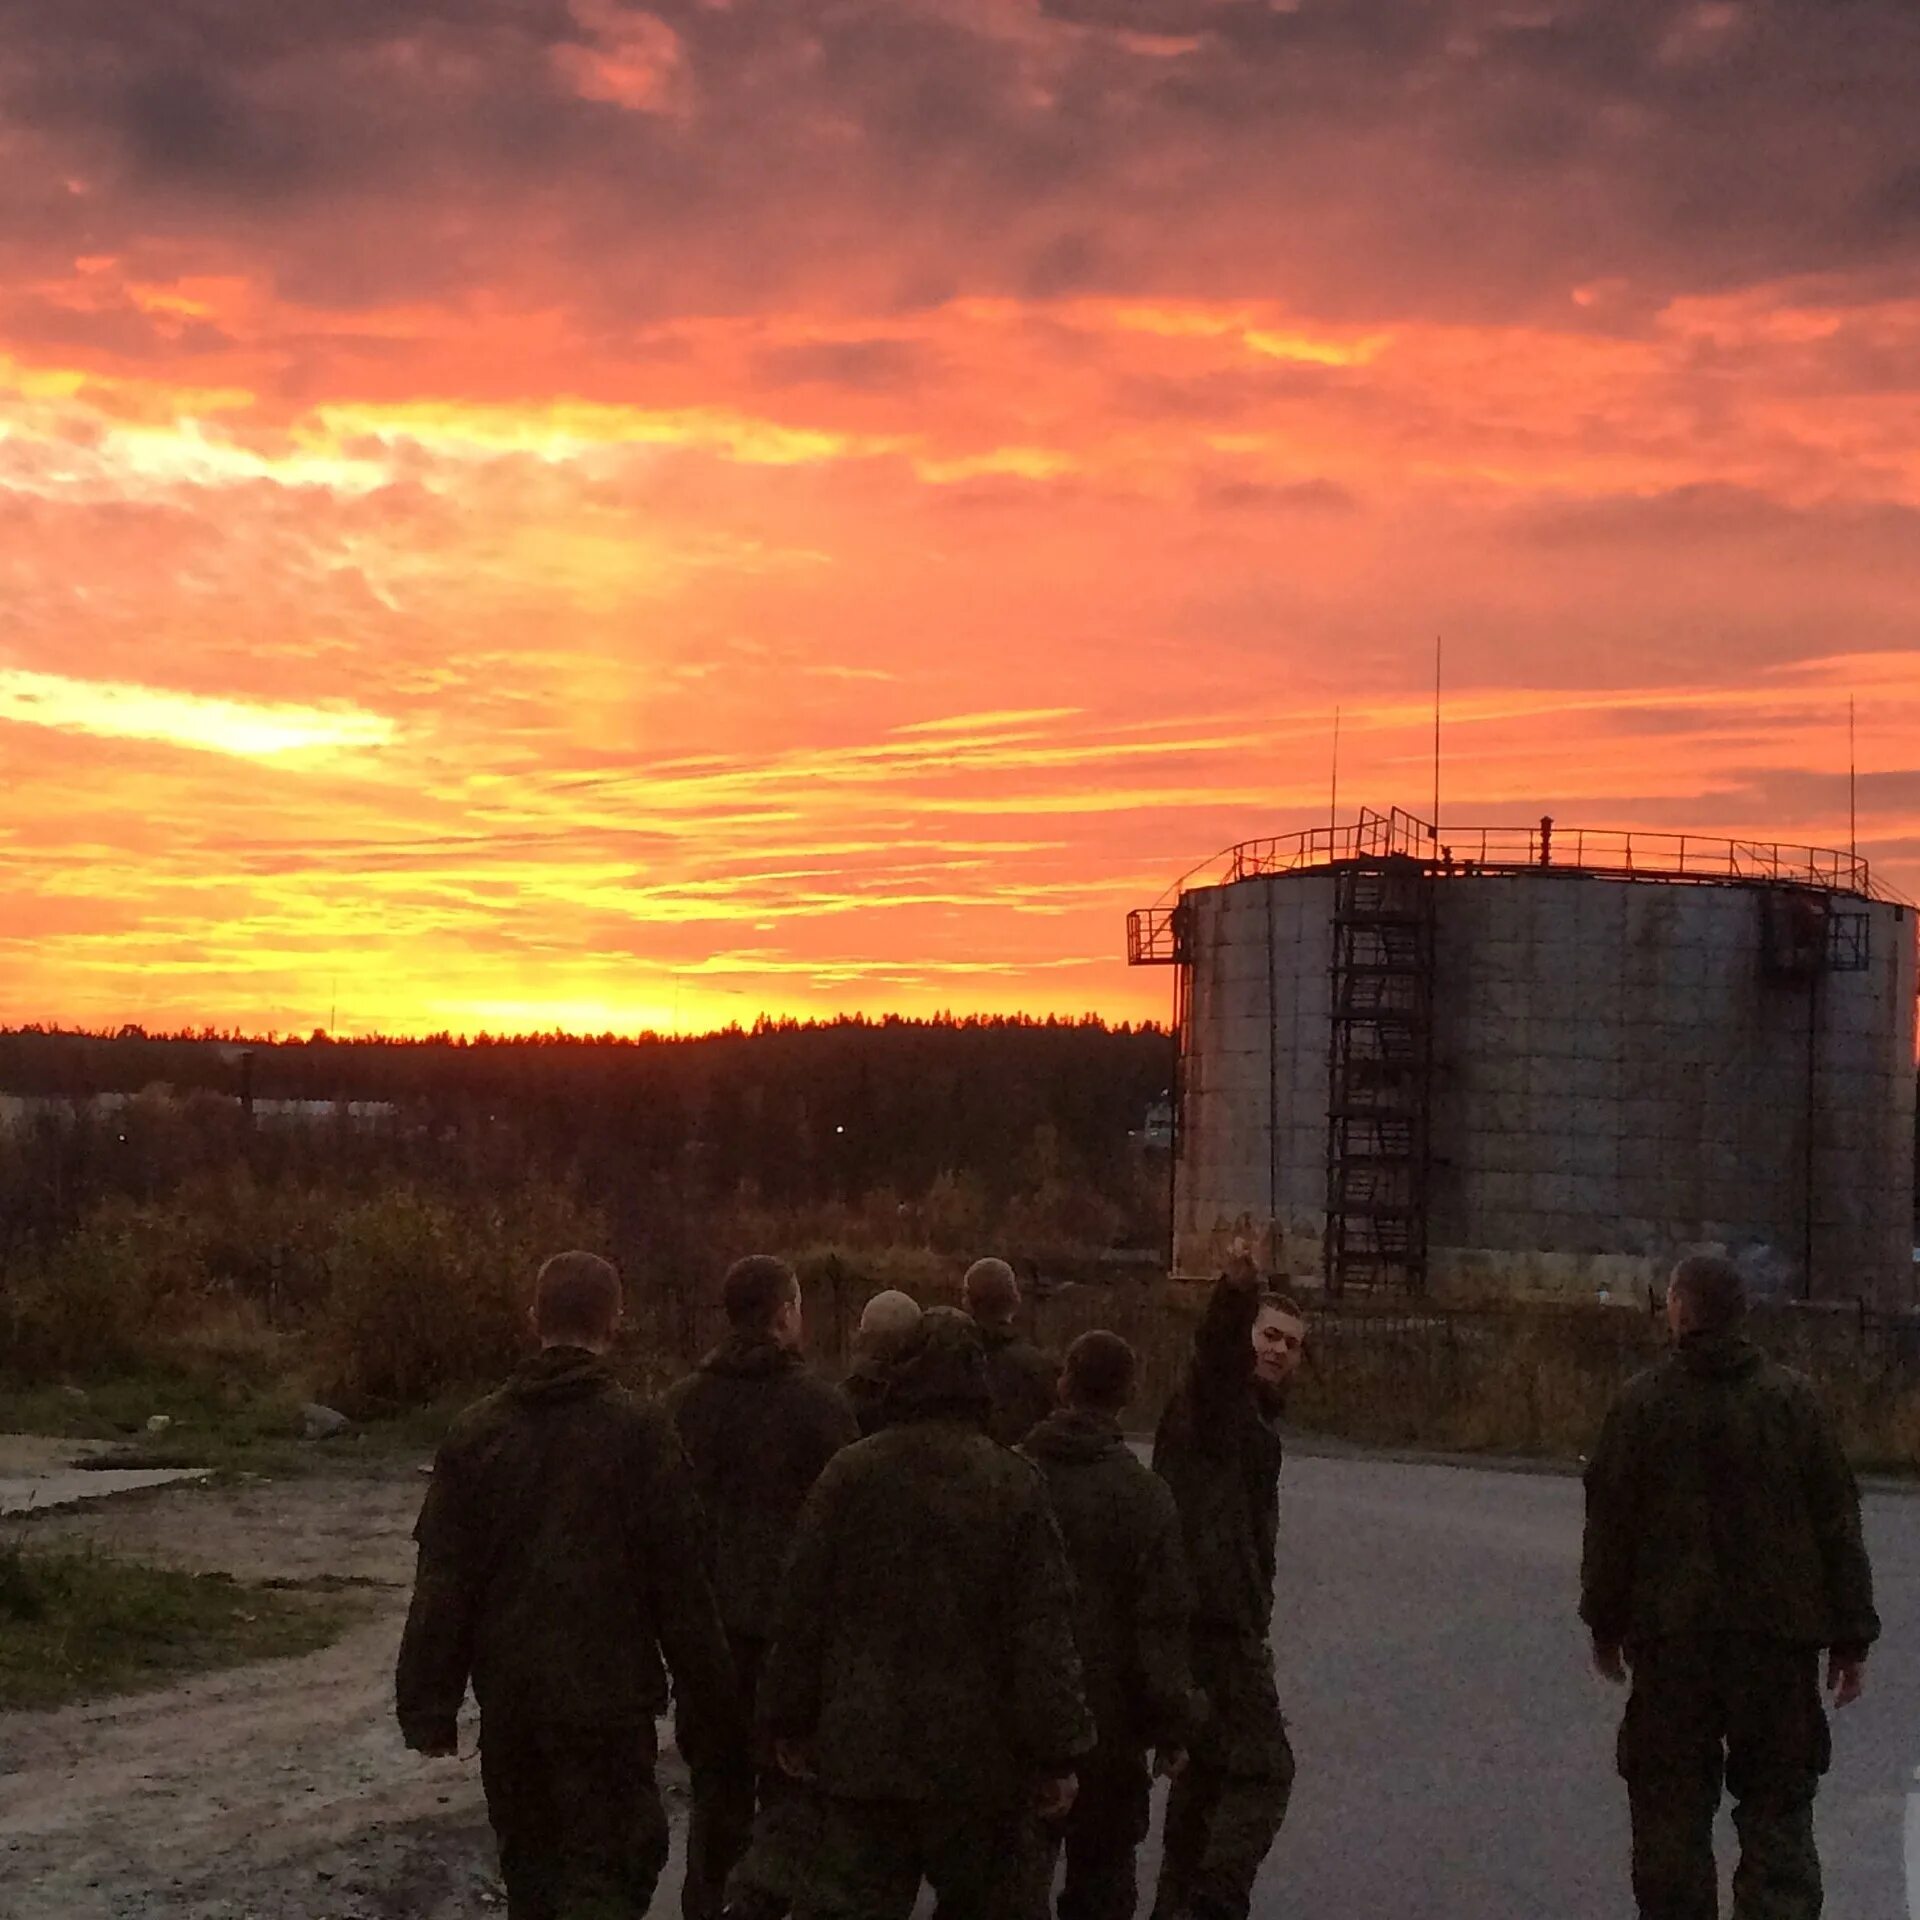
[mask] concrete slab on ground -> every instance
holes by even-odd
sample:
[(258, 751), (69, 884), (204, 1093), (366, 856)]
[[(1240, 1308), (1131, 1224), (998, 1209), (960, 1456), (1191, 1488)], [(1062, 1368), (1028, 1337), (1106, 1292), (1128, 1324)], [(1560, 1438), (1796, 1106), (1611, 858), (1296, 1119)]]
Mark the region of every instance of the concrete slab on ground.
[(118, 1495), (171, 1484), (206, 1479), (209, 1469), (89, 1469), (67, 1465), (46, 1467), (32, 1472), (0, 1474), (0, 1517), (34, 1514), (70, 1508)]

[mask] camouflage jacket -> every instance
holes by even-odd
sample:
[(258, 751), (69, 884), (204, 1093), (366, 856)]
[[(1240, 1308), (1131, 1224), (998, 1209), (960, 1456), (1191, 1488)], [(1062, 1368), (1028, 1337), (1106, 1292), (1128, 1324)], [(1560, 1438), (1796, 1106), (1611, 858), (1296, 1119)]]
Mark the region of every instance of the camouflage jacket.
[(664, 1397), (688, 1457), (712, 1538), (714, 1581), (723, 1621), (731, 1634), (756, 1640), (771, 1637), (781, 1573), (804, 1498), (830, 1458), (858, 1436), (854, 1416), (841, 1393), (809, 1370), (800, 1356), (767, 1339), (734, 1336), (721, 1345)]
[(896, 1365), (889, 1392), (890, 1427), (836, 1455), (814, 1487), (801, 1516), (758, 1706), (767, 1735), (809, 1741), (823, 1790), (855, 1799), (1006, 1805), (1039, 1775), (1068, 1771), (1094, 1741), (1074, 1641), (1072, 1580), (1040, 1473), (980, 1430), (986, 1394), (979, 1336), (964, 1316), (934, 1311)]
[(470, 1678), (483, 1713), (549, 1724), (608, 1725), (651, 1719), (666, 1706), (668, 1668), (689, 1722), (719, 1740), (739, 1737), (730, 1655), (707, 1575), (701, 1515), (681, 1447), (664, 1415), (620, 1389), (604, 1361), (580, 1349), (552, 1348), (526, 1363), (505, 1387), (462, 1414), (441, 1446), (416, 1530), (418, 1572), (395, 1675), (397, 1715), (408, 1734), (449, 1736)]
[(1191, 1601), (1178, 1513), (1166, 1485), (1135, 1458), (1114, 1419), (1062, 1407), (1031, 1432), (1019, 1450), (1043, 1471), (1076, 1585), (1076, 1637), (1088, 1698), (1103, 1749), (1185, 1745), (1193, 1736), (1200, 1712), (1189, 1669), (1187, 1638)]
[(885, 1405), (888, 1368), (878, 1356), (857, 1356), (842, 1379), (841, 1390), (852, 1410), (861, 1437), (867, 1437), (880, 1430), (886, 1423)]
[(1854, 1479), (1810, 1383), (1736, 1336), (1698, 1333), (1685, 1336), (1675, 1352), (1631, 1382), (1609, 1412), (1585, 1476), (1587, 1510), (1580, 1614), (1598, 1639), (1627, 1643), (1681, 1634), (1728, 1631), (1863, 1653), (1879, 1631)]
[(980, 1325), (979, 1331), (986, 1358), (986, 1376), (991, 1399), (989, 1434), (1002, 1445), (1015, 1446), (1057, 1406), (1058, 1363), (1010, 1327)]
[(1265, 1637), (1270, 1625), (1277, 1557), (1278, 1483), (1284, 1453), (1275, 1408), (1264, 1399), (1254, 1381), (1252, 1334), (1261, 1299), (1257, 1288), (1234, 1286), (1217, 1281), (1199, 1327), (1187, 1376), (1164, 1412), (1155, 1436), (1153, 1468), (1168, 1484), (1180, 1515), (1195, 1598), (1196, 1627)]

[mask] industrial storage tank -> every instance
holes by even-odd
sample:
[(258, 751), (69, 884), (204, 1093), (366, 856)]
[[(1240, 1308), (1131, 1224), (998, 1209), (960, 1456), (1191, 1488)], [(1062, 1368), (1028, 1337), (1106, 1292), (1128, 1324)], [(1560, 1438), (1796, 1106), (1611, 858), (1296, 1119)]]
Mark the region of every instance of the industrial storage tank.
[(1175, 968), (1174, 1269), (1214, 1272), (1234, 1236), (1253, 1239), (1267, 1268), (1298, 1286), (1447, 1296), (1644, 1294), (1684, 1252), (1725, 1251), (1762, 1293), (1906, 1306), (1913, 1301), (1916, 915), (1850, 854), (1693, 836), (1563, 828), (1450, 829), (1443, 835), (1399, 810), (1229, 849), (1214, 877), (1129, 918), (1129, 961)]

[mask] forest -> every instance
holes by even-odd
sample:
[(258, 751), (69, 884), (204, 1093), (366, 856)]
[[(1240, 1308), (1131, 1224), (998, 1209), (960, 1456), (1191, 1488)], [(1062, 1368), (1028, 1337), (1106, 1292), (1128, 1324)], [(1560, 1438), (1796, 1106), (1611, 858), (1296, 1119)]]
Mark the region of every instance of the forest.
[(412, 1400), (485, 1375), (511, 1353), (530, 1264), (563, 1243), (593, 1246), (614, 1256), (666, 1345), (685, 1346), (726, 1262), (746, 1250), (778, 1250), (826, 1271), (929, 1286), (979, 1251), (1003, 1252), (1041, 1283), (1155, 1259), (1166, 1233), (1168, 1160), (1145, 1126), (1171, 1080), (1171, 1041), (1163, 1031), (1086, 1021), (845, 1019), (823, 1024), (773, 1021), (696, 1038), (532, 1036), (414, 1041), (8, 1030), (0, 1040), (0, 1335), (0, 1372), (43, 1379), (162, 1364), (224, 1342), (236, 1351), (297, 1342), (320, 1383), (375, 1399)]

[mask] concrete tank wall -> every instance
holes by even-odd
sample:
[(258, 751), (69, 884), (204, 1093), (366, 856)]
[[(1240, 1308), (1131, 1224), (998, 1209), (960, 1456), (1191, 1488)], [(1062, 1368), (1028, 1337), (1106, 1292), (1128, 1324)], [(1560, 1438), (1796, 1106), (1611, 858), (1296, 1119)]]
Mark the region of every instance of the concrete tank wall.
[[(1800, 1293), (1810, 1238), (1815, 1293), (1905, 1303), (1912, 1293), (1915, 942), (1911, 910), (1841, 897), (1835, 911), (1867, 915), (1868, 966), (1797, 982), (1769, 978), (1763, 963), (1764, 889), (1611, 881), (1572, 872), (1448, 877), (1436, 882), (1430, 1272), (1437, 1293), (1622, 1291), (1656, 1281), (1679, 1252), (1709, 1246), (1733, 1253), (1760, 1283)], [(1273, 1268), (1306, 1285), (1318, 1281), (1324, 1214), (1333, 879), (1324, 871), (1249, 881), (1191, 894), (1191, 1004), (1175, 1194), (1176, 1267), (1209, 1271), (1235, 1232), (1251, 1232)]]

